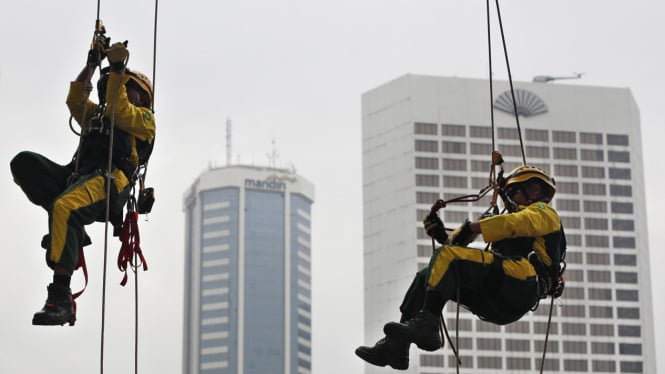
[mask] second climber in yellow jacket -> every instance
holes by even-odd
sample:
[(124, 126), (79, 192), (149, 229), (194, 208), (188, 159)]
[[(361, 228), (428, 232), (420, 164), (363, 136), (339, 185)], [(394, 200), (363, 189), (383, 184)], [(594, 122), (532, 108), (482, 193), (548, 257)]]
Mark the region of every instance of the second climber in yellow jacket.
[[(91, 79), (102, 60), (89, 58), (87, 64), (70, 86), (66, 102), (72, 116), (81, 127), (79, 148), (72, 161), (65, 165), (60, 165), (37, 153), (27, 151), (21, 152), (13, 158), (10, 165), (13, 177), (31, 202), (44, 208), (48, 213), (49, 232), (41, 242), (46, 251), (46, 263), (53, 271), (53, 282), (47, 286), (48, 295), (45, 306), (33, 316), (32, 323), (36, 325), (61, 325), (67, 323), (73, 325), (77, 317), (70, 287), (71, 276), (77, 265), (80, 249), (91, 242), (85, 232), (85, 226), (106, 219), (107, 193), (107, 181), (111, 181), (108, 198), (110, 219), (115, 225), (121, 223), (123, 208), (129, 196), (138, 166), (149, 157), (156, 131), (155, 121), (151, 107), (153, 91), (149, 79), (139, 72), (131, 71), (125, 66), (128, 59), (128, 51), (125, 44), (117, 43), (109, 47), (103, 36), (94, 48), (100, 48), (111, 66), (103, 70), (98, 85), (100, 103), (94, 103), (87, 98), (92, 87)], [(109, 151), (111, 128), (113, 137), (112, 163), (109, 171)]]
[[(408, 368), (409, 347), (412, 342), (425, 351), (435, 351), (444, 345), (439, 330), (439, 320), (445, 303), (450, 300), (455, 301), (464, 306), (483, 320), (502, 325), (518, 320), (538, 303), (540, 299), (560, 291), (557, 281), (565, 252), (565, 236), (558, 214), (550, 204), (556, 190), (555, 183), (546, 171), (532, 166), (521, 166), (512, 171), (501, 183), (502, 194), (508, 213), (489, 217), (473, 222), (468, 221), (448, 236), (439, 215), (434, 210), (424, 221), (426, 232), (443, 245), (435, 250), (430, 260), (429, 266), (418, 273), (407, 293), (400, 308), (402, 315), (400, 322), (389, 322), (384, 327), (385, 336), (372, 347), (364, 346), (357, 348), (356, 354), (364, 360), (376, 366), (389, 366), (401, 370)], [(480, 233), (485, 242), (491, 243), (490, 250), (481, 250), (467, 247)]]

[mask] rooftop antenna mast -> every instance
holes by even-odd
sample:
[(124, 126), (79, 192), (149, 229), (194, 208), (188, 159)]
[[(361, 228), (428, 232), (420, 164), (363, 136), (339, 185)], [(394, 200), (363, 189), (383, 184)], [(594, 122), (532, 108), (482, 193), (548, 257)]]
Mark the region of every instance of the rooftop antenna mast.
[(276, 168), (276, 161), (279, 155), (279, 154), (276, 149), (275, 144), (275, 140), (273, 137), (272, 142), (272, 150), (271, 152), (267, 154), (269, 160), (269, 164), (271, 168)]
[(232, 153), (232, 122), (230, 118), (227, 118), (226, 123), (226, 160), (227, 166), (231, 165), (232, 161), (231, 157)]

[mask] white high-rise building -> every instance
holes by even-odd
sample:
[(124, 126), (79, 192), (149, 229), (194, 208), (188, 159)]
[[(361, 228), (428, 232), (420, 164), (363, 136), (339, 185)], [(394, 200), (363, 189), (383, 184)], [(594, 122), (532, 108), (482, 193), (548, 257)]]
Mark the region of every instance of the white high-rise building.
[[(527, 163), (549, 170), (558, 184), (554, 204), (562, 219), (568, 242), (565, 292), (560, 303), (555, 303), (545, 363), (545, 372), (570, 373), (656, 373), (654, 333), (639, 112), (630, 89), (549, 83), (515, 82), (522, 141)], [(362, 103), (364, 236), (365, 343), (372, 344), (382, 336), (383, 323), (400, 320), (398, 306), (416, 271), (427, 265), (432, 250), (431, 241), (422, 228), (422, 220), (437, 199), (476, 193), (488, 183), (493, 140), (504, 158), (506, 173), (524, 162), (508, 82), (494, 82), (494, 97), (490, 100), (488, 80), (405, 75), (363, 94)], [(540, 369), (550, 302), (546, 298), (535, 312), (512, 324), (503, 327), (484, 322), (462, 308), (458, 328), (463, 373), (534, 373)], [(409, 373), (455, 373), (455, 362), (449, 346), (433, 353), (420, 351), (412, 344)], [(440, 211), (447, 227), (456, 227), (466, 218), (476, 219), (489, 206), (489, 196), (477, 203), (451, 204)], [(455, 303), (451, 302), (444, 309), (448, 328), (455, 336)], [(380, 373), (386, 370), (367, 365), (366, 373)], [(494, 105), (494, 134), (492, 130), (490, 103)]]
[(291, 374), (312, 373), (311, 305), (311, 208), (314, 198), (314, 187), (308, 180), (288, 170), (235, 165), (210, 170), (201, 174), (184, 195), (184, 208), (186, 216), (183, 374), (225, 373), (234, 374), (254, 374), (277, 373)]

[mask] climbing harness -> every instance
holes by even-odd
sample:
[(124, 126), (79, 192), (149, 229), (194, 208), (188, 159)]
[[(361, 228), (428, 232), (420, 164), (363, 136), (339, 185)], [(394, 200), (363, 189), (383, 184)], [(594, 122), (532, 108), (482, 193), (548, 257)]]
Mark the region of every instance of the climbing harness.
[[(154, 143), (143, 142), (136, 138), (136, 145), (140, 163), (134, 170), (119, 166), (127, 177), (131, 186), (130, 195), (127, 202), (127, 212), (124, 222), (114, 222), (114, 235), (120, 236), (121, 244), (117, 262), (119, 269), (124, 273), (121, 285), (125, 285), (127, 281), (127, 270), (131, 269), (135, 276), (135, 330), (134, 353), (134, 372), (138, 374), (138, 268), (142, 266), (145, 272), (148, 268), (140, 246), (140, 237), (138, 229), (138, 215), (150, 213), (154, 202), (154, 189), (144, 185), (148, 162)], [(111, 188), (113, 176), (111, 175), (114, 165), (115, 106), (117, 95), (108, 104), (102, 99), (107, 89), (99, 85), (105, 83), (104, 78), (108, 79), (108, 73), (98, 64), (100, 76), (98, 87), (100, 94), (100, 102), (95, 113), (91, 117), (90, 123), (96, 125), (84, 130), (104, 132), (108, 137), (108, 150), (105, 174), (106, 203), (104, 219), (105, 225), (102, 294), (101, 336), (100, 349), (100, 374), (104, 372), (105, 313), (106, 309), (106, 278), (108, 257), (109, 227), (112, 200), (115, 192)], [(69, 123), (70, 129), (80, 137), (79, 144), (75, 157), (74, 169), (68, 181), (70, 185), (80, 178), (79, 171), (83, 148), (84, 139), (86, 135), (85, 131), (77, 132), (72, 125), (73, 116), (70, 116)], [(92, 40), (90, 54), (103, 52), (97, 50), (100, 38), (105, 38), (106, 31), (100, 19), (100, 0), (98, 0), (95, 29)], [(153, 44), (153, 74), (150, 104), (150, 110), (154, 113), (154, 84), (155, 80), (158, 0), (155, 0), (155, 11)], [(82, 247), (75, 269), (82, 268), (85, 279), (85, 286), (82, 290), (72, 295), (73, 300), (82, 294), (88, 283), (88, 272)], [(133, 74), (126, 66), (129, 56), (124, 61), (120, 74)], [(110, 105), (111, 111), (110, 118), (105, 118), (106, 105)], [(135, 197), (135, 183), (139, 181), (138, 203)], [(87, 104), (83, 112), (83, 120), (87, 120)], [(86, 87), (87, 95), (91, 93), (92, 87)], [(116, 92), (121, 86), (111, 88)], [(77, 308), (74, 300), (73, 307)], [(101, 54), (98, 59), (101, 63)], [(111, 39), (105, 39), (107, 43)]]
[[(430, 214), (436, 214), (441, 209), (452, 203), (476, 202), (483, 198), (490, 191), (494, 191), (489, 207), (481, 217), (499, 214), (497, 203), (497, 197), (501, 197), (507, 208), (512, 202), (503, 189), (504, 180), (503, 158), (497, 150), (495, 139), (495, 129), (493, 95), (493, 80), (491, 34), (490, 0), (486, 0), (488, 54), (489, 58), (489, 82), (490, 112), (492, 143), (492, 152), (488, 184), (476, 194), (467, 195), (456, 197), (446, 200), (439, 199), (431, 207)], [(547, 281), (539, 276), (540, 299), (551, 296), (551, 302), (546, 334), (541, 362), (540, 373), (543, 373), (545, 357), (550, 328), (554, 300), (562, 295), (564, 286), (563, 275), (565, 271), (565, 236), (559, 264), (552, 264), (547, 271)], [(514, 114), (520, 146), (523, 165), (527, 165), (525, 151), (519, 119), (515, 94), (500, 9), (499, 0), (495, 0), (498, 21), (512, 100)], [(446, 326), (443, 314), (441, 314), (439, 330), (441, 335), (445, 335), (456, 358), (456, 369), (458, 374), (461, 363), (459, 352), (459, 328), (456, 329), (456, 343), (453, 345)], [(459, 325), (460, 289), (458, 285), (457, 292), (456, 325)], [(435, 239), (432, 237), (432, 247), (434, 252), (436, 246)], [(484, 250), (490, 249), (488, 243)], [(534, 308), (538, 308), (537, 302)]]

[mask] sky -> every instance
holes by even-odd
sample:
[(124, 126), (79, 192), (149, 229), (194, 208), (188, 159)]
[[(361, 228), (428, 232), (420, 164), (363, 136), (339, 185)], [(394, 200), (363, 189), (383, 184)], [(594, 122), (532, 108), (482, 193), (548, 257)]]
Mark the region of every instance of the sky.
[[(407, 73), (488, 79), (488, 56), (485, 2), (477, 0), (315, 0), (171, 1), (159, 3), (156, 56), (153, 60), (154, 2), (135, 0), (100, 1), (100, 16), (113, 42), (129, 40), (129, 66), (155, 78), (155, 114), (158, 130), (147, 182), (157, 191), (153, 213), (140, 219), (141, 243), (150, 270), (139, 273), (138, 365), (140, 373), (181, 373), (182, 342), (184, 233), (183, 192), (204, 169), (226, 163), (226, 119), (233, 121), (232, 163), (267, 165), (269, 152), (277, 151), (276, 166), (293, 168), (317, 187), (312, 216), (313, 373), (362, 373), (364, 364), (352, 354), (356, 346), (371, 343), (363, 337), (361, 94)], [(48, 373), (91, 372), (126, 373), (134, 371), (134, 285), (119, 286), (122, 275), (114, 265), (120, 244), (115, 237), (108, 240), (106, 278), (104, 272), (104, 224), (98, 223), (88, 230), (94, 244), (85, 250), (91, 274), (88, 288), (79, 301), (75, 327), (33, 327), (30, 318), (43, 304), (51, 277), (39, 241), (48, 228), (44, 210), (31, 204), (12, 180), (8, 161), (21, 150), (33, 150), (61, 163), (69, 162), (79, 140), (69, 129), (65, 100), (69, 84), (83, 67), (97, 16), (97, 1), (0, 0), (0, 127), (0, 167), (3, 214), (4, 300), (0, 313), (0, 373)], [(582, 79), (551, 83), (630, 88), (641, 112), (652, 286), (656, 296), (665, 277), (658, 264), (665, 262), (660, 245), (665, 239), (661, 214), (665, 209), (661, 190), (665, 181), (661, 142), (665, 137), (665, 106), (661, 104), (665, 58), (663, 47), (665, 3), (648, 0), (510, 1), (500, 4), (513, 80), (529, 81), (536, 75), (566, 76), (583, 72)], [(496, 17), (492, 17), (494, 79), (507, 80)], [(656, 353), (665, 348), (665, 321), (655, 317)], [(665, 297), (653, 297), (654, 316), (665, 315)], [(102, 284), (106, 279), (104, 337), (102, 341)], [(83, 276), (78, 272), (73, 279), (73, 291), (83, 287)], [(658, 367), (665, 368), (665, 358), (660, 354)]]

